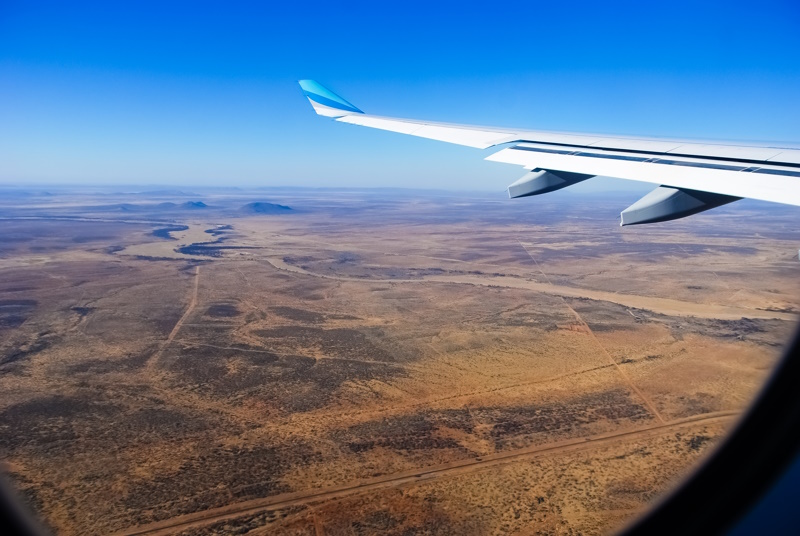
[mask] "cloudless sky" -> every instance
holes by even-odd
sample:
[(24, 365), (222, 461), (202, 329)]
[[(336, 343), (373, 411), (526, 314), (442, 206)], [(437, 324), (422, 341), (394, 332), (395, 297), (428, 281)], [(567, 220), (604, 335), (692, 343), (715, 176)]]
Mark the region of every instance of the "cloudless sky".
[(0, 183), (161, 183), (166, 185), (323, 186), (396, 186), (500, 190), (525, 172), (519, 167), (482, 161), (490, 152), (341, 124), (314, 115), (295, 80), (314, 77), (369, 113), (452, 122), (558, 130), (691, 138), (800, 141), (800, 3), (795, 1), (723, 2), (382, 2), (327, 1), (323, 2), (45, 2), (2, 0), (0, 4)]

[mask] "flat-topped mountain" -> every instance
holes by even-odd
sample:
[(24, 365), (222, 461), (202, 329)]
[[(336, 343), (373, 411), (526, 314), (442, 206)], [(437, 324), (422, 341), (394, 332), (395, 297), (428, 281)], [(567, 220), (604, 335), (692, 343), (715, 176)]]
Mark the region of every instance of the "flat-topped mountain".
[(106, 205), (87, 207), (86, 210), (95, 211), (111, 211), (134, 212), (153, 212), (183, 210), (198, 210), (208, 208), (208, 205), (201, 201), (190, 201), (179, 204), (172, 202), (150, 203), (143, 203), (139, 204), (129, 203), (122, 203), (111, 205)]
[(241, 209), (241, 211), (254, 214), (277, 214), (284, 213), (294, 210), (288, 206), (265, 202), (253, 202), (245, 205)]
[(185, 209), (201, 209), (208, 208), (208, 205), (201, 201), (189, 201), (179, 205)]

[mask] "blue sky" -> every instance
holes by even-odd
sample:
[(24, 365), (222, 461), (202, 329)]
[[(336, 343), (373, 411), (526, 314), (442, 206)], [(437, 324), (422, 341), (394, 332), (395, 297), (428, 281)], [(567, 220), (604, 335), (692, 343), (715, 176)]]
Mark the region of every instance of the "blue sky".
[(795, 1), (727, 2), (570, 2), (441, 3), (387, 2), (218, 2), (5, 2), (0, 3), (0, 183), (159, 183), (167, 185), (318, 186), (392, 186), (500, 190), (524, 172), (516, 167), (482, 161), (488, 152), (335, 123), (314, 115), (294, 81), (304, 78), (318, 79), (368, 113), (454, 122), (560, 130), (694, 138), (800, 141), (800, 9)]

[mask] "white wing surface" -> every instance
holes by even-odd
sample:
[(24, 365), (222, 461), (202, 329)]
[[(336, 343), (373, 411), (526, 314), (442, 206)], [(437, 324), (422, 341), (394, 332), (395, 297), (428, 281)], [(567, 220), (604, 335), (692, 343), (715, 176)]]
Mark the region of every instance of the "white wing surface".
[(701, 143), (677, 140), (639, 138), (473, 126), (384, 117), (366, 114), (322, 85), (312, 80), (302, 80), (300, 86), (317, 113), (338, 121), (482, 149), (504, 145), (500, 150), (488, 156), (487, 160), (519, 165), (529, 172), (509, 187), (510, 197), (522, 197), (550, 192), (599, 175), (658, 184), (655, 190), (621, 213), (622, 225), (659, 222), (680, 218), (744, 198), (749, 198), (800, 206), (800, 148), (789, 146), (759, 146), (730, 143)]

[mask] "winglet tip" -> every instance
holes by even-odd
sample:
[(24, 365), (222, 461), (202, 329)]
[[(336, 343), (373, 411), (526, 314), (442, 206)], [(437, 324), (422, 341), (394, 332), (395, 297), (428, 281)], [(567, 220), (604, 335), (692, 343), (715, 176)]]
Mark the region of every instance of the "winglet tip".
[(309, 100), (317, 114), (332, 117), (339, 117), (355, 113), (363, 114), (364, 112), (346, 100), (315, 80), (309, 79), (297, 80), (303, 92), (303, 93)]

